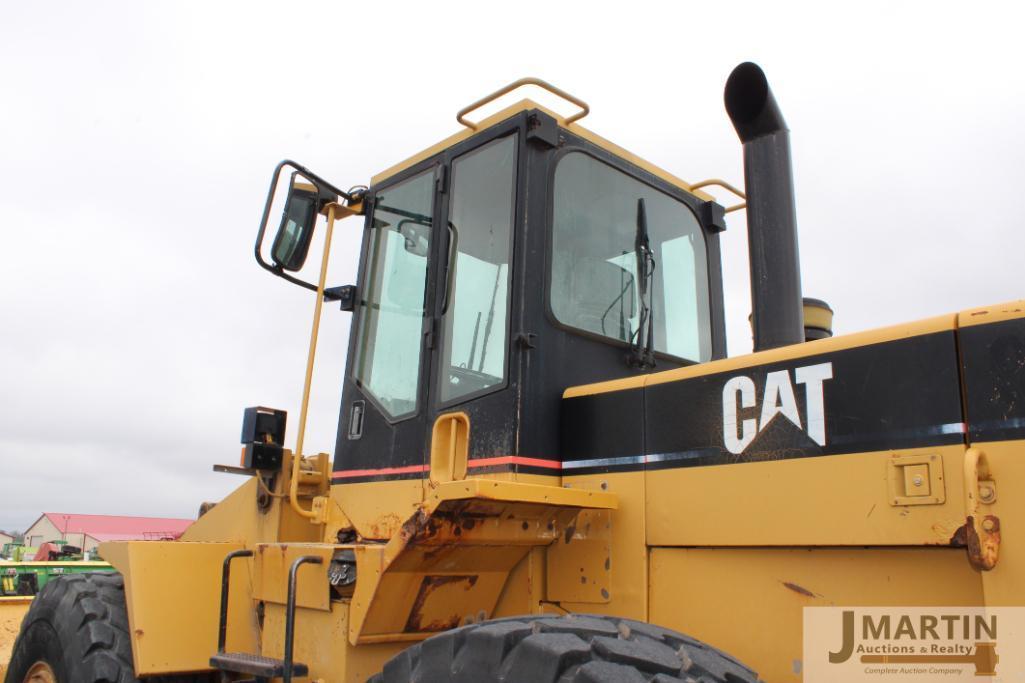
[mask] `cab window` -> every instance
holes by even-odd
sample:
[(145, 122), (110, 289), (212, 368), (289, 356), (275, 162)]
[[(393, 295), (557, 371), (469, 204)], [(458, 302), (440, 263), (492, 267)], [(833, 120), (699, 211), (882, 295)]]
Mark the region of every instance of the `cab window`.
[(395, 420), (417, 412), (428, 256), (430, 248), (434, 181), (432, 172), (427, 172), (379, 192), (375, 200), (363, 296), (359, 304), (359, 327), (355, 375), (358, 384)]
[[(618, 342), (633, 343), (637, 338), (645, 306), (650, 309), (653, 350), (691, 361), (705, 361), (711, 358), (711, 341), (706, 247), (702, 229), (692, 210), (681, 201), (585, 153), (572, 151), (561, 158), (555, 170), (550, 285), (550, 306), (555, 318), (566, 326)], [(639, 260), (637, 245), (642, 222), (650, 245), (650, 258)], [(639, 217), (638, 204), (643, 205), (643, 219)], [(643, 290), (648, 291), (647, 302), (640, 297)]]
[(442, 369), (440, 376), (440, 397), (442, 402), (453, 402), (503, 385), (505, 380), (510, 288), (510, 266), (516, 163), (516, 135), (497, 140), (454, 160), (452, 167), (452, 186), (449, 231), (449, 260), (443, 318)]

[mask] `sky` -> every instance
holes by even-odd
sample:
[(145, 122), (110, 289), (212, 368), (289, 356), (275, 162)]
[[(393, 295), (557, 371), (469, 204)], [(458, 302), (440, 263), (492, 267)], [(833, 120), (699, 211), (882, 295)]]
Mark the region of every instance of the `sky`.
[[(252, 259), (252, 245), (273, 166), (292, 157), (342, 188), (367, 182), (373, 174), (457, 131), (456, 110), (520, 76), (539, 76), (587, 100), (592, 108), (583, 125), (686, 180), (720, 177), (742, 185), (741, 147), (722, 107), (722, 86), (734, 65), (751, 59), (764, 68), (791, 130), (804, 294), (827, 300), (836, 312), (835, 331), (840, 334), (1021, 298), (1025, 153), (1020, 121), (1025, 102), (1021, 3), (868, 2), (838, 3), (445, 3), (0, 2), (0, 233), (5, 253), (0, 278), (0, 529), (23, 529), (43, 511), (191, 517), (202, 501), (221, 499), (243, 480), (211, 471), (212, 464), (237, 464), (242, 408), (265, 404), (290, 411), (289, 447), (294, 441), (313, 303), (312, 295), (263, 272)], [(325, 306), (306, 452), (333, 450), (350, 314)], [(748, 268), (744, 216), (732, 214), (722, 243), (730, 355), (750, 353)], [(329, 284), (354, 282), (361, 224), (354, 218), (336, 228)]]

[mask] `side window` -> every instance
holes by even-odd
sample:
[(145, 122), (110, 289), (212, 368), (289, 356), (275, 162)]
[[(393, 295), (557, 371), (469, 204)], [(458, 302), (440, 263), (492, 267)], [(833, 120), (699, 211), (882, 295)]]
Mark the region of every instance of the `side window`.
[(654, 347), (658, 351), (694, 361), (705, 361), (711, 358), (707, 257), (703, 232), (693, 212), (682, 202), (583, 152), (571, 152), (558, 161), (554, 181), (550, 301), (552, 312), (562, 324), (625, 343), (635, 340), (640, 324), (641, 308), (636, 245), (638, 232), (638, 203), (643, 198), (654, 271), (648, 271)]
[(501, 384), (505, 379), (508, 327), (511, 240), (514, 202), (517, 137), (513, 135), (488, 144), (453, 161), (450, 217), (448, 227), (450, 242), (443, 322), (442, 368), (439, 374), (441, 402), (450, 402)]
[(427, 268), (432, 227), (433, 173), (427, 172), (378, 193), (375, 200), (366, 273), (359, 304), (359, 327), (354, 375), (357, 381), (393, 419), (416, 413), (420, 371)]

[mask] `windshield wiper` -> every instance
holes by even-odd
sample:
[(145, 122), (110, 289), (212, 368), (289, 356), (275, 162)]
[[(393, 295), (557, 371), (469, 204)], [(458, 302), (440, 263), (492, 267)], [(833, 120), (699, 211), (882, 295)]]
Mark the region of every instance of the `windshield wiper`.
[(637, 267), (639, 291), (639, 322), (627, 361), (629, 365), (643, 369), (654, 368), (656, 364), (653, 351), (653, 313), (651, 303), (651, 286), (656, 265), (651, 249), (647, 223), (645, 202), (643, 198), (638, 198), (635, 240), (635, 253), (637, 260)]

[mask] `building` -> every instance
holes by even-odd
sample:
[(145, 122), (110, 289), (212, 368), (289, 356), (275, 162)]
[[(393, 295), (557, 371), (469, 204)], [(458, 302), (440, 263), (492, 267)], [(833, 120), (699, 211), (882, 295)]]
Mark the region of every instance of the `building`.
[(13, 542), (14, 538), (11, 536), (3, 532), (0, 532), (0, 551), (5, 544)]
[(63, 541), (86, 550), (94, 550), (101, 542), (121, 540), (165, 540), (178, 538), (194, 520), (184, 519), (75, 514), (50, 512), (42, 514), (23, 534), (26, 546), (37, 547), (45, 542)]

